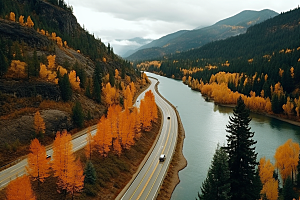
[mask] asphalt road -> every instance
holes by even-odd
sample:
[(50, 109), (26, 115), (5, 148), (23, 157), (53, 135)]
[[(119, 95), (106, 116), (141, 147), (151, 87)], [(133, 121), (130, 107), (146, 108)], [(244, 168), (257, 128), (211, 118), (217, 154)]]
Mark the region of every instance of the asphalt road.
[[(136, 200), (140, 199), (145, 200), (155, 199), (159, 190), (163, 180), (167, 172), (168, 167), (171, 161), (172, 155), (175, 149), (177, 137), (178, 129), (178, 124), (176, 114), (173, 108), (156, 93), (154, 87), (157, 81), (157, 80), (150, 78), (152, 83), (149, 88), (154, 92), (156, 103), (160, 108), (162, 112), (163, 123), (160, 136), (152, 152), (143, 167), (129, 187), (121, 199), (124, 200)], [(159, 157), (162, 153), (166, 155), (166, 160), (163, 162), (159, 162)], [(171, 119), (167, 119), (168, 116)]]
[[(2, 188), (8, 185), (9, 182), (19, 176), (21, 176), (26, 173), (26, 171), (25, 167), (27, 164), (27, 159), (28, 158), (24, 159), (12, 166), (0, 172), (0, 188)], [(83, 135), (72, 140), (73, 146), (73, 151), (76, 151), (82, 148), (86, 145), (86, 134)], [(52, 149), (50, 149), (47, 151), (47, 155), (51, 155), (51, 157), (53, 153)], [(93, 130), (91, 131), (92, 135), (96, 133), (96, 130)]]
[[(177, 137), (177, 131), (178, 124), (176, 114), (173, 108), (166, 102), (156, 93), (154, 88), (157, 80), (150, 78), (152, 83), (147, 90), (146, 90), (139, 96), (135, 103), (138, 107), (141, 99), (143, 99), (145, 92), (151, 89), (155, 96), (156, 103), (162, 111), (163, 124), (160, 136), (152, 152), (143, 167), (127, 190), (122, 198), (124, 200), (135, 199), (133, 200), (142, 199), (144, 200), (149, 199), (153, 199), (156, 197), (163, 180), (166, 174), (173, 153), (175, 148)], [(19, 176), (21, 176), (26, 173), (25, 167), (27, 164), (27, 159), (24, 159), (12, 166), (0, 172), (0, 188), (4, 187), (12, 180)], [(76, 151), (82, 148), (86, 145), (86, 134), (83, 135), (72, 140), (73, 144), (73, 150)], [(159, 157), (161, 154), (165, 154), (166, 158), (164, 162), (159, 162)], [(52, 155), (53, 152), (51, 148), (47, 151), (47, 155)], [(92, 130), (91, 133), (95, 134), (97, 130)], [(168, 116), (171, 119), (167, 119)]]

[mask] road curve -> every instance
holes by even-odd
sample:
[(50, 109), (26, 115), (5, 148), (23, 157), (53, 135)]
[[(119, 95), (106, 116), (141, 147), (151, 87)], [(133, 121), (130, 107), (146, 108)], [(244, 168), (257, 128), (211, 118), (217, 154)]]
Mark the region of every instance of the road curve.
[[(173, 108), (158, 95), (155, 90), (156, 79), (150, 78), (151, 84), (148, 89), (141, 93), (137, 99), (135, 104), (139, 107), (140, 100), (144, 98), (145, 92), (151, 89), (155, 97), (156, 103), (160, 108), (162, 112), (162, 116), (163, 122), (162, 126), (161, 133), (153, 150), (143, 167), (129, 187), (122, 198), (123, 200), (132, 199), (155, 199), (163, 180), (165, 176), (175, 148), (176, 144), (178, 128), (178, 124), (176, 114)], [(15, 179), (16, 177), (21, 176), (26, 173), (27, 158), (20, 161), (14, 165), (0, 172), (0, 189), (6, 187), (10, 181)], [(72, 140), (73, 146), (73, 150), (76, 151), (82, 148), (86, 145), (86, 134), (83, 135)], [(166, 154), (166, 160), (163, 162), (159, 162), (159, 158), (160, 154)], [(47, 155), (52, 155), (53, 153), (52, 149), (47, 150)], [(96, 129), (91, 131), (92, 135), (96, 134)], [(88, 128), (84, 130), (87, 132)], [(168, 116), (171, 119), (167, 119)]]
[[(149, 88), (154, 93), (155, 97), (156, 103), (162, 112), (162, 118), (163, 122), (161, 132), (156, 144), (148, 159), (142, 168), (121, 198), (123, 200), (139, 200), (137, 199), (146, 200), (155, 199), (157, 195), (164, 178), (166, 174), (174, 152), (176, 144), (177, 139), (178, 127), (177, 117), (174, 109), (164, 100), (156, 93), (155, 88), (155, 84), (157, 83), (157, 79), (149, 78), (152, 82)], [(159, 162), (159, 157), (162, 153), (166, 155), (166, 160), (163, 162)], [(140, 99), (139, 97), (137, 101)], [(166, 118), (170, 117), (170, 119)]]

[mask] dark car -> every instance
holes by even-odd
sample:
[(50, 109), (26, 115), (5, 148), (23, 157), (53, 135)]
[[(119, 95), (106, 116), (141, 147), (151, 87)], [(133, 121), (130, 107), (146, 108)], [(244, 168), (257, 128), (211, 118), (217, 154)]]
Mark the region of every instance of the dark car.
[(169, 121), (170, 117), (170, 116), (168, 116), (167, 118)]

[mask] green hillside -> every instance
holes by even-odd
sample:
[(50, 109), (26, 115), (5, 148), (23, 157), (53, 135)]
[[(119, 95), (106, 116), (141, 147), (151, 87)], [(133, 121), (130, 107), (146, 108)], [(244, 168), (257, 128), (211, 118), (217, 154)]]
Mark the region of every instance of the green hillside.
[[(224, 40), (212, 42), (198, 49), (193, 50), (167, 57), (163, 62), (160, 68), (150, 67), (149, 70), (158, 72), (170, 77), (174, 77), (180, 79), (184, 76), (182, 69), (192, 70), (193, 69), (200, 69), (195, 71), (189, 76), (207, 83), (210, 81), (211, 75), (221, 72), (237, 73), (242, 76), (237, 85), (233, 84), (227, 84), (231, 90), (250, 96), (250, 92), (253, 91), (258, 95), (264, 90), (264, 96), (274, 100), (274, 94), (271, 89), (271, 85), (274, 90), (275, 84), (279, 82), (283, 89), (284, 93), (284, 97), (277, 106), (278, 110), (272, 110), (276, 113), (283, 112), (282, 106), (286, 101), (287, 97), (298, 98), (299, 94), (300, 80), (300, 50), (299, 46), (300, 24), (300, 9), (298, 8), (293, 10), (279, 15), (262, 23), (256, 25), (249, 28), (246, 33)], [(249, 81), (245, 82), (246, 78)]]
[[(241, 34), (246, 32), (247, 28), (254, 25), (262, 22), (277, 15), (277, 13), (273, 11), (269, 10), (255, 11), (246, 10), (233, 16), (220, 21), (211, 26), (205, 27), (204, 28), (187, 31), (169, 40), (162, 46), (150, 46), (153, 48), (146, 48), (142, 47), (143, 49), (139, 51), (128, 57), (128, 59), (133, 60), (141, 60), (152, 59), (157, 57), (175, 53), (182, 52), (192, 49), (198, 48), (210, 42), (224, 39)], [(154, 43), (155, 41), (151, 42)]]

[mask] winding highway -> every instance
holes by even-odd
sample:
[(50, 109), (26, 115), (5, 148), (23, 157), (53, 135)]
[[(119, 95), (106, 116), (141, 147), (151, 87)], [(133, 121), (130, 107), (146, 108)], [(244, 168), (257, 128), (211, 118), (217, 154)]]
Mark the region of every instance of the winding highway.
[[(155, 88), (155, 84), (157, 83), (157, 79), (149, 78), (152, 82), (149, 88), (154, 93), (155, 97), (156, 103), (162, 112), (162, 116), (163, 122), (161, 132), (156, 144), (152, 152), (141, 170), (130, 185), (121, 198), (123, 200), (139, 200), (137, 199), (146, 200), (155, 199), (165, 176), (172, 158), (173, 153), (175, 149), (177, 138), (178, 128), (178, 124), (176, 114), (174, 109), (164, 100), (156, 93)], [(159, 162), (159, 157), (161, 154), (165, 154), (166, 158), (164, 162)], [(170, 119), (167, 118), (170, 117)]]
[[(173, 108), (155, 92), (156, 79), (150, 78), (152, 84), (139, 96), (135, 102), (136, 106), (139, 106), (140, 100), (144, 98), (145, 92), (151, 89), (155, 97), (156, 103), (162, 112), (162, 126), (160, 135), (150, 155), (144, 165), (131, 182), (125, 188), (128, 190), (124, 190), (119, 194), (124, 195), (116, 199), (129, 200), (136, 200), (140, 199), (144, 200), (149, 199), (155, 199), (168, 169), (176, 145), (178, 124), (176, 114)], [(9, 182), (19, 176), (21, 176), (26, 173), (25, 167), (27, 164), (27, 159), (23, 159), (14, 165), (0, 172), (0, 189), (8, 185)], [(86, 145), (86, 134), (85, 134), (72, 140), (73, 144), (73, 150), (76, 151), (82, 148)], [(159, 157), (161, 154), (165, 154), (166, 158), (164, 162), (159, 162)], [(52, 155), (53, 151), (49, 149), (46, 155)], [(96, 129), (91, 131), (92, 135), (96, 134)], [(87, 128), (83, 131), (87, 132)]]

